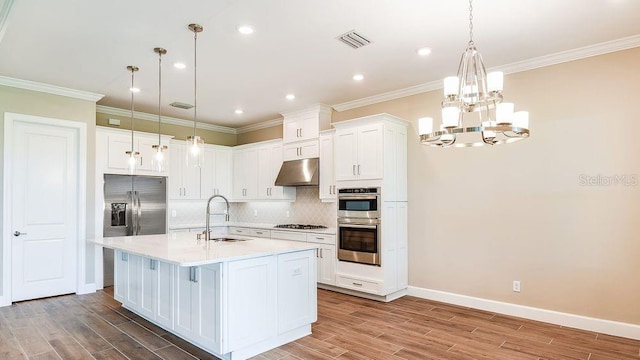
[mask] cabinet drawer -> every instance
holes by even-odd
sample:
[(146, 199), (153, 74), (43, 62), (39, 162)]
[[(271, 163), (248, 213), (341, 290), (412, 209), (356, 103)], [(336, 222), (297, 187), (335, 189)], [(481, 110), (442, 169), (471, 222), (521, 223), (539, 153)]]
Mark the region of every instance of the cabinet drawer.
[(307, 242), (307, 234), (305, 233), (299, 232), (277, 231), (271, 231), (271, 238), (276, 239), (299, 241)]
[(335, 235), (320, 234), (314, 233), (308, 233), (307, 236), (307, 242), (319, 243), (323, 244), (334, 245), (336, 244), (336, 240)]
[(336, 278), (337, 282), (337, 286), (356, 290), (366, 292), (372, 293), (376, 293), (376, 294), (380, 292), (380, 283), (372, 281), (364, 280), (352, 277), (345, 276), (341, 275), (337, 275)]
[(251, 234), (251, 229), (247, 228), (230, 227), (229, 230), (229, 234), (241, 235), (250, 236)]
[(259, 229), (250, 229), (251, 231), (251, 236), (265, 238), (271, 238), (271, 230)]

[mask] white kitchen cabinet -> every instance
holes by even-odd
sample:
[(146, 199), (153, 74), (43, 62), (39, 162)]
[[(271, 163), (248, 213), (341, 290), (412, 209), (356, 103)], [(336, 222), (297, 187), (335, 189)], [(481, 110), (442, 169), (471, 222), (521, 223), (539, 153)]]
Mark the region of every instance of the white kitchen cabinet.
[(233, 154), (233, 199), (237, 201), (242, 201), (257, 199), (258, 181), (258, 156), (257, 147), (252, 146), (240, 149), (234, 149)]
[(278, 285), (277, 273), (278, 273), (276, 256), (267, 256), (237, 261), (228, 263), (227, 290), (228, 307), (226, 324), (227, 328), (227, 351), (233, 351), (267, 339), (276, 335), (278, 326), (278, 314), (276, 310)]
[[(129, 166), (127, 152), (132, 150), (132, 143), (131, 132), (126, 130), (101, 127), (96, 127), (96, 135), (97, 155), (96, 160), (103, 163), (100, 167), (105, 173), (120, 174), (129, 174)], [(138, 162), (136, 165), (135, 174), (157, 175), (164, 176), (168, 175), (168, 171), (160, 172), (154, 171), (152, 162), (155, 154), (153, 146), (158, 144), (158, 137), (156, 134), (140, 132), (134, 132), (133, 141), (133, 150), (139, 153)], [(161, 135), (162, 144), (166, 145), (170, 143), (171, 136)]]
[(283, 162), (283, 154), (282, 141), (278, 140), (273, 142), (264, 143), (259, 146), (258, 149), (258, 199), (269, 200), (279, 200), (284, 199), (291, 200), (295, 200), (295, 187), (289, 187), (275, 186), (274, 184)]
[(383, 124), (373, 124), (353, 128), (343, 129), (337, 129), (335, 137), (335, 152), (340, 155), (336, 159), (336, 180), (368, 180), (381, 179), (383, 176)]
[(175, 266), (166, 262), (156, 261), (157, 282), (155, 292), (156, 297), (155, 314), (155, 321), (164, 326), (170, 329), (173, 329), (174, 314), (174, 288), (175, 274), (174, 276)]
[(222, 317), (221, 264), (212, 264), (195, 267), (184, 267), (176, 266), (175, 291), (176, 309), (174, 330), (180, 335), (194, 340), (198, 343), (217, 352), (222, 352), (222, 336), (221, 329)]
[(307, 233), (307, 242), (317, 243), (318, 247), (316, 255), (317, 257), (317, 282), (328, 285), (335, 285), (335, 278), (337, 257), (336, 250), (336, 236), (332, 235), (317, 233)]
[(201, 170), (201, 198), (206, 200), (215, 195), (222, 195), (230, 199), (231, 193), (232, 157), (232, 153), (231, 149), (224, 147), (205, 146), (204, 151), (203, 166)]
[(157, 269), (159, 261), (147, 258), (142, 258), (141, 267), (141, 297), (140, 301), (139, 312), (148, 319), (155, 320), (155, 315), (157, 311), (157, 307), (158, 273)]
[(169, 192), (169, 200), (189, 200), (200, 199), (200, 168), (192, 166), (188, 166), (186, 161), (188, 148), (186, 144), (178, 141), (172, 141), (169, 145), (171, 149), (169, 159)]
[(329, 129), (331, 120), (332, 108), (326, 105), (319, 104), (314, 106), (287, 113), (283, 113), (283, 140), (285, 144), (292, 142), (296, 142), (313, 139), (317, 139), (319, 135), (319, 131)]
[[(313, 251), (306, 251), (278, 255), (278, 279), (277, 283), (278, 289), (278, 334), (282, 334), (299, 327), (317, 320), (316, 280), (316, 264)], [(306, 289), (306, 292), (301, 292), (301, 289)]]
[(141, 269), (142, 258), (138, 255), (134, 255), (121, 251), (114, 251), (114, 298), (119, 301), (128, 308), (138, 310), (140, 306), (140, 301), (142, 296)]
[(319, 157), (319, 143), (317, 139), (287, 144), (284, 147), (284, 160), (287, 161), (301, 159), (311, 158), (315, 158)]
[(334, 132), (320, 135), (319, 142), (319, 165), (320, 169), (319, 188), (319, 196), (320, 200), (329, 201), (335, 201), (337, 192), (335, 180), (334, 161), (334, 146), (333, 133)]

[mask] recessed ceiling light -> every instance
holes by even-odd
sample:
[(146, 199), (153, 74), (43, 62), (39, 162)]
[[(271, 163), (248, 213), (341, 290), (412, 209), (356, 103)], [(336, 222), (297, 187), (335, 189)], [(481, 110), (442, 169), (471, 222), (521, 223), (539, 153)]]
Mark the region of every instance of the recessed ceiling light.
[(129, 90), (132, 92), (136, 93), (140, 92), (140, 89), (136, 87), (131, 87)]
[(425, 56), (429, 55), (432, 51), (430, 48), (424, 47), (419, 49), (418, 48), (417, 53), (421, 56)]
[(360, 81), (364, 79), (364, 75), (360, 74), (356, 74), (353, 76), (353, 80)]
[(255, 31), (254, 30), (251, 26), (247, 25), (243, 25), (238, 27), (238, 31), (242, 34), (247, 35), (251, 34)]
[(293, 94), (287, 94), (286, 97), (287, 100), (291, 100), (295, 99), (295, 95)]
[(239, 114), (237, 115), (243, 114), (243, 110), (241, 109), (236, 109), (235, 112), (235, 114)]
[(186, 65), (185, 64), (180, 62), (176, 62), (175, 64), (174, 62), (174, 67), (178, 69), (185, 69), (186, 67)]

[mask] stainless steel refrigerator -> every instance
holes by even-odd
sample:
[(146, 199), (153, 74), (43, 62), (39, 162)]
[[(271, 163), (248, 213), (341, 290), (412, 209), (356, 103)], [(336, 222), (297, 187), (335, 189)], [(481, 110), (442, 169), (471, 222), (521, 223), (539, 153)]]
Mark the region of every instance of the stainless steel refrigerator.
[[(166, 177), (127, 175), (117, 175), (105, 174), (104, 179), (104, 202), (103, 237), (161, 234), (166, 234), (166, 210), (167, 206), (166, 189)], [(113, 286), (113, 250), (104, 248), (103, 257), (103, 286)]]

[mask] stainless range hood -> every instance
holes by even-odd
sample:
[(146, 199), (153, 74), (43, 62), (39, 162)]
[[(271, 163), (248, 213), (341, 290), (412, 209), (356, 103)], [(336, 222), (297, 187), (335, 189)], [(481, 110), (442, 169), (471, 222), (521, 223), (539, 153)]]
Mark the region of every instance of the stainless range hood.
[(319, 158), (309, 158), (307, 159), (303, 159), (287, 161), (283, 162), (283, 163), (275, 182), (276, 186), (319, 186)]

